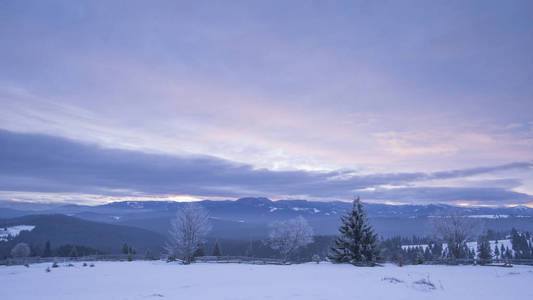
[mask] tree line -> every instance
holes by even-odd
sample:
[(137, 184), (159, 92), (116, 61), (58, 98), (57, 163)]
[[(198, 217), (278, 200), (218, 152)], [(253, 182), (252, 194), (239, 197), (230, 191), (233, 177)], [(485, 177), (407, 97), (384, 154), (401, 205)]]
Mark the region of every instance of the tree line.
[[(328, 260), (335, 263), (348, 263), (356, 265), (373, 265), (378, 262), (387, 261), (402, 263), (421, 263), (429, 261), (446, 260), (452, 263), (462, 259), (476, 259), (481, 263), (486, 263), (494, 259), (533, 259), (532, 236), (527, 232), (522, 233), (514, 229), (508, 234), (489, 230), (482, 234), (476, 234), (474, 220), (459, 216), (436, 217), (433, 225), (435, 234), (430, 237), (394, 237), (386, 239), (379, 238), (369, 222), (362, 203), (358, 198), (354, 198), (352, 207), (340, 219), (339, 236), (315, 236), (311, 227), (304, 217), (271, 223), (268, 238), (264, 240), (236, 241), (226, 240), (223, 245), (219, 239), (208, 241), (206, 237), (211, 228), (207, 211), (200, 206), (192, 203), (185, 205), (178, 210), (170, 225), (168, 239), (163, 248), (168, 260), (179, 260), (186, 264), (193, 262), (198, 256), (214, 256), (233, 255), (270, 258), (279, 257), (283, 262), (294, 261), (312, 261)], [(23, 243), (17, 244), (10, 253), (12, 257), (33, 256), (49, 257), (53, 256), (74, 257), (106, 253), (93, 248), (76, 245), (65, 245), (52, 249), (49, 240), (43, 248)], [(121, 252), (129, 257), (137, 255), (135, 247), (124, 242)], [(512, 248), (496, 243), (491, 244), (490, 240), (504, 239), (508, 236), (511, 240)], [(159, 253), (152, 254), (149, 250), (143, 255), (148, 259), (159, 258)], [(477, 249), (470, 248), (466, 243), (477, 239)]]

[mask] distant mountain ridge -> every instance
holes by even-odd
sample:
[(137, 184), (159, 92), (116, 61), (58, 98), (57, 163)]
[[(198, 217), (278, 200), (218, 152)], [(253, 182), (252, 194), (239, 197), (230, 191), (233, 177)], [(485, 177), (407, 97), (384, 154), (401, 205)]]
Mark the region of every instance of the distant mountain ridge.
[[(370, 216), (418, 216), (441, 215), (449, 214), (450, 212), (462, 215), (480, 214), (481, 215), (493, 214), (522, 215), (533, 216), (533, 209), (525, 206), (507, 207), (475, 207), (477, 206), (466, 207), (443, 204), (415, 205), (396, 205), (369, 203), (364, 203), (366, 210)], [(115, 209), (126, 210), (166, 210), (175, 209), (186, 202), (164, 201), (122, 201), (99, 205), (92, 206), (71, 204), (65, 205), (58, 205), (56, 204), (48, 206), (42, 204), (26, 202), (15, 202), (19, 205), (8, 205), (14, 202), (6, 201), (0, 201), (0, 208), (10, 208), (20, 211), (20, 207), (24, 207), (24, 209), (39, 212), (45, 211), (64, 212), (76, 212), (81, 210), (88, 211), (110, 211)], [(350, 202), (332, 201), (326, 202), (318, 201), (296, 200), (281, 200), (273, 201), (264, 197), (246, 197), (234, 201), (230, 200), (221, 201), (203, 200), (196, 203), (209, 207), (214, 207), (218, 206), (223, 207), (231, 206), (236, 207), (267, 207), (271, 209), (295, 209), (302, 208), (302, 210), (308, 209), (316, 213), (320, 213), (312, 208), (314, 208), (324, 213), (331, 213), (340, 209), (347, 209), (351, 204)]]
[[(241, 215), (254, 214), (254, 218), (266, 217), (275, 219), (299, 215), (310, 217), (339, 215), (350, 207), (351, 203), (338, 201), (326, 202), (299, 200), (279, 200), (275, 201), (262, 197), (246, 197), (233, 201), (229, 200), (221, 201), (204, 200), (197, 203), (205, 207), (215, 217), (226, 217), (230, 215)], [(123, 201), (93, 206), (72, 204), (59, 206), (55, 205), (47, 206), (42, 204), (24, 203), (16, 202), (16, 207), (11, 201), (0, 201), (0, 218), (7, 218), (33, 214), (49, 214), (84, 215), (96, 217), (100, 214), (115, 220), (128, 216), (145, 213), (156, 214), (165, 214), (175, 211), (181, 206), (186, 202), (162, 201)], [(533, 208), (523, 206), (515, 207), (462, 207), (443, 204), (417, 205), (394, 205), (370, 203), (363, 203), (369, 217), (409, 217), (438, 216), (454, 214), (469, 216), (502, 216), (533, 217)]]
[[(214, 224), (211, 236), (241, 238), (266, 235), (270, 222), (301, 216), (305, 217), (315, 229), (316, 234), (336, 234), (340, 215), (350, 207), (351, 203), (338, 201), (324, 202), (301, 200), (281, 200), (273, 201), (263, 197), (247, 197), (236, 200), (217, 201), (207, 200), (196, 202), (208, 210)], [(394, 205), (365, 203), (365, 208), (377, 231), (384, 236), (403, 234), (408, 235), (416, 234), (421, 235), (430, 234), (429, 229), (432, 217), (454, 214), (478, 218), (486, 223), (489, 228), (508, 230), (512, 227), (527, 229), (533, 229), (533, 208), (525, 207), (461, 207), (442, 204), (420, 205)], [(150, 230), (165, 235), (170, 221), (179, 207), (185, 204), (184, 202), (163, 201), (123, 201), (94, 206), (74, 205), (53, 206), (47, 209), (22, 210), (4, 209), (0, 201), (0, 218), (9, 218), (35, 214), (62, 214), (90, 221), (136, 227)], [(25, 203), (24, 208), (29, 206)]]

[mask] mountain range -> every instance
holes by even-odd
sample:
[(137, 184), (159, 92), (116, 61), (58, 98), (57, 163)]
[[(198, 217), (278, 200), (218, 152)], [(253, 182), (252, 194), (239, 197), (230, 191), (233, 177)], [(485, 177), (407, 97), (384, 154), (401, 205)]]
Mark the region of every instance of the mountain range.
[[(231, 201), (218, 201), (204, 200), (197, 203), (208, 210), (213, 224), (212, 237), (235, 238), (260, 238), (266, 236), (270, 223), (299, 216), (305, 217), (313, 227), (316, 234), (325, 235), (337, 234), (340, 215), (350, 207), (351, 203), (338, 201), (326, 202), (299, 200), (281, 200), (275, 201), (260, 197), (249, 197)], [(533, 208), (525, 207), (463, 207), (440, 204), (424, 205), (393, 205), (365, 203), (365, 209), (377, 232), (385, 237), (397, 235), (427, 235), (432, 233), (431, 223), (436, 217), (454, 214), (477, 218), (482, 224), (482, 228), (503, 231), (516, 227), (525, 230), (533, 230)], [(60, 214), (88, 221), (146, 229), (162, 235), (166, 235), (170, 220), (183, 202), (157, 201), (135, 201), (113, 202), (97, 206), (79, 205), (37, 204), (25, 202), (0, 201), (0, 219), (5, 219), (33, 215), (47, 215)]]

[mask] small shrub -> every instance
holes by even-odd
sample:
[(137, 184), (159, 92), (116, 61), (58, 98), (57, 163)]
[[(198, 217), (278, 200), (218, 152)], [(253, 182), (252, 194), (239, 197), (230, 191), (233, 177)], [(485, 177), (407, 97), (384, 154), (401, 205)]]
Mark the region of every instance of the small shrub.
[(89, 266), (92, 267), (96, 266), (95, 265), (91, 263)]
[(414, 284), (419, 285), (421, 287), (425, 287), (425, 289), (432, 290), (436, 289), (436, 286), (429, 279), (421, 279), (417, 281), (414, 282)]
[(403, 281), (394, 277), (385, 277), (381, 280), (386, 281), (390, 283), (395, 283), (395, 284), (399, 283), (403, 283)]
[(83, 267), (87, 267), (87, 263), (84, 262), (83, 265)]
[(60, 266), (56, 263), (58, 262), (54, 262), (52, 266), (52, 268), (57, 268)]
[(24, 264), (25, 267), (29, 268), (29, 264), (25, 263), (27, 264)]
[(46, 270), (46, 272), (51, 272), (51, 271), (50, 267), (47, 267)]
[(319, 255), (316, 254), (312, 256), (312, 261), (316, 262), (318, 264), (320, 263), (321, 259)]
[(70, 267), (74, 267), (75, 266), (71, 263), (70, 263), (66, 266)]

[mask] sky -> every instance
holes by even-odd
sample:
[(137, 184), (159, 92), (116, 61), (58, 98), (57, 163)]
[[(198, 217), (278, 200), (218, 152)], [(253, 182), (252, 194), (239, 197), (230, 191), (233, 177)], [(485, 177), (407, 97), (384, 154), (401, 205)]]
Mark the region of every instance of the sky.
[(395, 204), (512, 205), (533, 205), (533, 3), (529, 1), (109, 1), (4, 1), (0, 3), (0, 200), (55, 202), (93, 204), (125, 200), (165, 200), (234, 199), (247, 196), (264, 196), (272, 199), (347, 200), (358, 194), (365, 201)]

